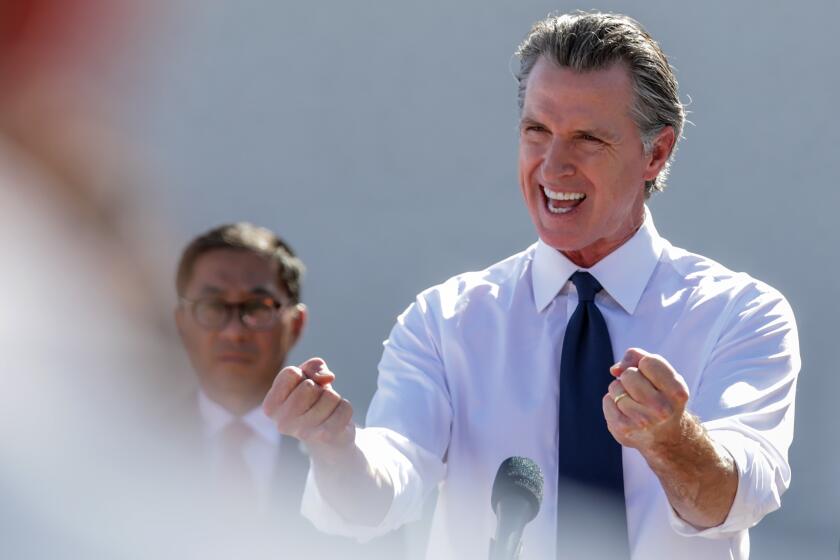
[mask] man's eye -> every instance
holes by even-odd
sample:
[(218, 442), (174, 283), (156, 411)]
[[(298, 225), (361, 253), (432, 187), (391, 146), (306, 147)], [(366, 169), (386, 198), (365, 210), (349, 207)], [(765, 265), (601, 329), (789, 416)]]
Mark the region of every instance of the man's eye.
[(205, 300), (200, 302), (199, 301), (199, 306), (205, 310), (215, 312), (224, 311), (226, 307), (226, 303), (221, 300)]
[(602, 141), (598, 138), (594, 136), (587, 134), (583, 134), (579, 137), (583, 140), (587, 142), (602, 143)]
[(274, 310), (274, 306), (271, 302), (263, 300), (254, 300), (243, 303), (243, 308), (246, 313), (270, 313)]
[(521, 129), (523, 133), (538, 132), (545, 132), (547, 129), (543, 126), (539, 124), (531, 123), (526, 124), (522, 124)]

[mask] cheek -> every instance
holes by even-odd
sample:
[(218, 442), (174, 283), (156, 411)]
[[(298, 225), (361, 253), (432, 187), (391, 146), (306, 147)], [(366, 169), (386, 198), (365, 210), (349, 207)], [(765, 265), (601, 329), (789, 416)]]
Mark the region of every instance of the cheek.
[(616, 176), (624, 178), (626, 183), (629, 178), (631, 183), (636, 183), (640, 184), (644, 183), (645, 163), (643, 153), (635, 153), (631, 151), (630, 153), (625, 153), (621, 155), (617, 164), (613, 166)]
[(623, 196), (630, 191), (625, 188), (628, 183), (627, 178), (632, 176), (632, 170), (626, 165), (607, 158), (594, 156), (585, 159), (580, 165), (589, 181), (597, 186), (602, 198), (615, 199)]
[(541, 160), (539, 148), (533, 145), (520, 143), (518, 157), (518, 161), (519, 173), (521, 177), (526, 178), (531, 175), (535, 167)]
[(521, 148), (518, 164), (518, 174), (520, 190), (523, 197), (526, 202), (532, 202), (536, 198), (534, 188), (535, 181), (534, 170), (536, 169), (538, 160), (527, 155)]
[(523, 157), (522, 150), (520, 147), (518, 162), (518, 177), (520, 186), (520, 190), (524, 193), (525, 192), (526, 178), (526, 165)]
[(270, 331), (272, 332), (261, 333), (255, 339), (255, 343), (259, 350), (262, 361), (267, 364), (270, 362), (273, 366), (285, 355), (288, 344), (284, 331), (278, 332)]
[(188, 325), (181, 329), (181, 337), (184, 344), (187, 348), (191, 350), (200, 348), (200, 342), (202, 339), (202, 333), (198, 331), (196, 326), (192, 325)]
[(185, 333), (184, 342), (185, 346), (193, 360), (203, 363), (205, 366), (213, 362), (212, 358), (214, 342), (213, 337), (202, 331), (200, 332), (193, 329)]

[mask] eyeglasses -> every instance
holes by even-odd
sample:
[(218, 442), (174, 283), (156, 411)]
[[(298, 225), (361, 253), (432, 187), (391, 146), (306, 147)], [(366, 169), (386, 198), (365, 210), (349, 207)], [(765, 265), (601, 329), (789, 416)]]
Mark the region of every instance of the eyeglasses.
[(180, 298), (181, 302), (190, 308), (193, 317), (197, 324), (207, 329), (215, 331), (222, 330), (229, 322), (234, 311), (243, 325), (252, 330), (260, 331), (272, 328), (276, 323), (281, 310), (286, 306), (270, 297), (255, 298), (236, 303), (227, 302), (218, 298), (205, 298), (194, 300)]

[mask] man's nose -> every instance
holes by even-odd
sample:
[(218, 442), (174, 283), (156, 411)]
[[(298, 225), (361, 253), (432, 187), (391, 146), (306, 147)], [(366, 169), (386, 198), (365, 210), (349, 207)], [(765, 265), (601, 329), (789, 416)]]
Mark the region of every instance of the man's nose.
[(235, 309), (225, 324), (219, 331), (220, 336), (233, 340), (240, 340), (248, 336), (250, 330), (243, 323), (238, 313)]
[(565, 141), (561, 139), (555, 138), (548, 146), (542, 163), (541, 170), (544, 178), (548, 180), (571, 177), (575, 174), (576, 168), (573, 162), (569, 147)]

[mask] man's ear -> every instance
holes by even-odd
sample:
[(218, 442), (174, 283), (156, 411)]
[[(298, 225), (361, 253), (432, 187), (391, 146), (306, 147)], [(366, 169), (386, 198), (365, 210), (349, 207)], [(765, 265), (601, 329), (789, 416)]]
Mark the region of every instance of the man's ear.
[(644, 181), (650, 181), (656, 178), (668, 160), (674, 147), (676, 140), (675, 132), (673, 126), (665, 126), (657, 135), (653, 141), (650, 153), (647, 156), (647, 163), (644, 176)]
[(308, 311), (306, 305), (302, 303), (297, 303), (293, 309), (293, 315), (291, 327), (292, 341), (292, 345), (296, 344), (303, 332), (308, 319)]

